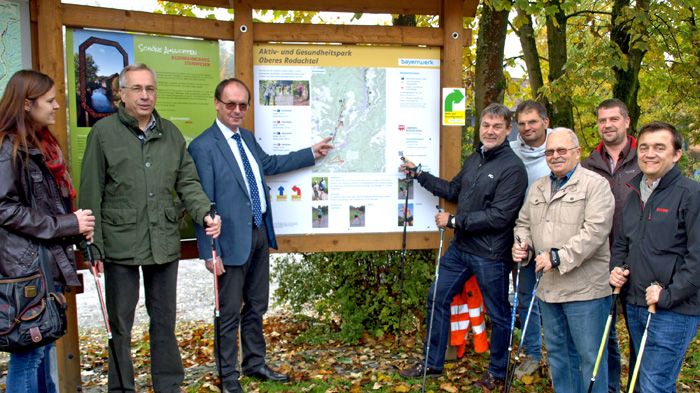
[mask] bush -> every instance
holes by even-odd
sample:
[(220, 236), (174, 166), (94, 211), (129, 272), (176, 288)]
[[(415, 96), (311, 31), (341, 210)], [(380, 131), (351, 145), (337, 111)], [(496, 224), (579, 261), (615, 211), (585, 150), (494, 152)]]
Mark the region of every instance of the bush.
[(335, 332), (336, 338), (347, 343), (357, 342), (366, 332), (378, 338), (387, 333), (396, 333), (399, 328), (399, 299), (402, 298), (403, 320), (400, 327), (404, 330), (412, 328), (424, 317), (428, 288), (434, 272), (435, 250), (407, 251), (402, 295), (400, 282), (401, 264), (401, 251), (291, 254), (278, 259), (271, 275), (280, 285), (275, 292), (277, 303), (290, 305), (297, 313), (310, 306), (325, 325), (338, 327)]

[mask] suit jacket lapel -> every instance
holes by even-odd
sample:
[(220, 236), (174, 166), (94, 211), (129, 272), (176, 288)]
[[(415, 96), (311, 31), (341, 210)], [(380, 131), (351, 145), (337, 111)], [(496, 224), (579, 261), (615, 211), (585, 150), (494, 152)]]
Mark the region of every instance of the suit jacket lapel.
[(226, 139), (216, 123), (216, 121), (211, 129), (217, 147), (225, 162), (232, 171), (237, 182), (241, 188), (248, 195), (246, 184), (237, 162)]

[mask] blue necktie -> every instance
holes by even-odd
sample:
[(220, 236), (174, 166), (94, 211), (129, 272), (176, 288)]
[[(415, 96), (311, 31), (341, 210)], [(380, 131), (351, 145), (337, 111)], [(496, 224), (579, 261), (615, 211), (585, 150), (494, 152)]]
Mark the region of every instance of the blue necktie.
[(256, 180), (246, 153), (242, 143), (241, 137), (239, 133), (234, 133), (233, 138), (237, 143), (243, 164), (244, 169), (249, 188), (252, 206), (253, 216), (256, 225), (259, 229), (262, 224), (262, 215), (259, 191)]

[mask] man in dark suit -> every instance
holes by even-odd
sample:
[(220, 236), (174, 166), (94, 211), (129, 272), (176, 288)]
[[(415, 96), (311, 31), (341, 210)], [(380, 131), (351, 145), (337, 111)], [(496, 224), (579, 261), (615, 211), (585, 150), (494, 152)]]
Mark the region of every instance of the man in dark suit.
[(222, 220), (222, 227), (216, 261), (212, 260), (210, 241), (201, 227), (195, 225), (200, 257), (205, 260), (209, 270), (219, 276), (220, 320), (220, 359), (224, 392), (243, 392), (238, 380), (237, 357), (237, 336), (239, 324), (243, 356), (241, 366), (243, 374), (259, 379), (285, 382), (289, 379), (287, 375), (273, 371), (265, 363), (265, 343), (262, 327), (263, 316), (268, 307), (269, 289), (269, 247), (277, 248), (272, 219), (268, 189), (264, 176), (282, 173), (313, 165), (316, 158), (325, 156), (331, 148), (329, 137), (311, 147), (284, 155), (267, 155), (259, 145), (251, 132), (240, 127), (250, 104), (250, 90), (242, 81), (232, 78), (220, 82), (215, 91), (215, 104), (217, 117), (214, 123), (190, 144), (189, 150), (194, 160), (205, 192), (216, 204)]

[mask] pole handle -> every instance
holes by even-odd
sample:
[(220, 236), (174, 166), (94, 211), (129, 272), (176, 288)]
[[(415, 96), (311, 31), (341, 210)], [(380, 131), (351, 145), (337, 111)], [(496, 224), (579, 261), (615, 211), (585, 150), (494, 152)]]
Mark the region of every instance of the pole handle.
[[(648, 306), (648, 312), (654, 314), (656, 313), (656, 303)], [(663, 288), (663, 287), (659, 282), (655, 281), (650, 285), (655, 285), (660, 287)]]
[(621, 287), (615, 287), (613, 290), (613, 295), (619, 295), (621, 291)]
[(94, 268), (96, 264), (95, 261), (94, 256), (91, 249), (92, 243), (91, 241), (86, 241), (86, 255), (87, 253), (89, 263), (90, 263)]

